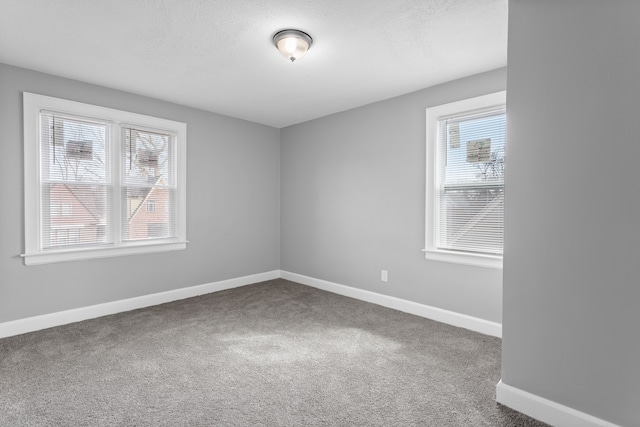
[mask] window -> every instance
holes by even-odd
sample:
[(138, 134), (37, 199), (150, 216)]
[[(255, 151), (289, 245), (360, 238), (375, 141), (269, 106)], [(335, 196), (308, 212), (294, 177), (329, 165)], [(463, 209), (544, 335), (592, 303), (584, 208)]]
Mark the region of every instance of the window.
[[(142, 253), (184, 249), (186, 245), (186, 196), (185, 192), (186, 164), (186, 124), (178, 122), (40, 95), (24, 93), (25, 177), (25, 265)], [(156, 211), (157, 202), (167, 209)], [(150, 225), (154, 232), (148, 233)]]
[(56, 201), (53, 199), (50, 204), (50, 215), (56, 217), (61, 215), (66, 216), (71, 216), (73, 211), (73, 204), (68, 202), (64, 202)]
[(73, 211), (73, 204), (71, 203), (62, 203), (61, 206), (61, 212), (63, 216), (71, 216)]
[(54, 244), (59, 246), (68, 245), (79, 244), (80, 228), (55, 228), (55, 227), (50, 230), (50, 239)]
[(427, 154), (426, 243), (425, 254), (427, 259), (497, 268), (502, 268), (504, 209), (504, 182), (506, 139), (506, 91), (491, 94), (427, 109)]

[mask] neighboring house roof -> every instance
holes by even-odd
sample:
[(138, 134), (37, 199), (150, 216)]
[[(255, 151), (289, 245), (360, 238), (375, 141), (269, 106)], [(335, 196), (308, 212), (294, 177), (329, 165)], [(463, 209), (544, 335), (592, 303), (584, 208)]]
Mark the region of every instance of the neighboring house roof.
[(166, 185), (166, 180), (162, 177), (154, 177), (149, 179), (150, 187), (139, 187), (135, 189), (130, 190), (130, 194), (134, 195), (134, 197), (140, 197), (143, 199), (141, 201), (131, 213), (128, 220), (132, 220), (137, 214), (155, 188), (156, 185)]
[(104, 207), (102, 207), (103, 203), (96, 197), (96, 195), (89, 186), (83, 185), (75, 186), (68, 184), (56, 184), (65, 187), (72, 196), (91, 214), (96, 221), (98, 221), (104, 217)]

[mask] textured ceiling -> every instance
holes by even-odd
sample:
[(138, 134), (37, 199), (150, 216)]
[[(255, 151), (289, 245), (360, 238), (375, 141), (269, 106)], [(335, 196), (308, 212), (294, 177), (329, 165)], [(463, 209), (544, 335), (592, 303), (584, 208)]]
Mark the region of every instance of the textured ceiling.
[[(0, 62), (127, 91), (273, 126), (282, 127), (391, 97), (454, 79), (505, 66), (507, 61), (507, 0), (120, 0), (0, 0)], [(280, 55), (270, 41), (274, 32), (287, 28), (299, 28), (313, 36), (314, 44), (305, 57), (292, 64)]]

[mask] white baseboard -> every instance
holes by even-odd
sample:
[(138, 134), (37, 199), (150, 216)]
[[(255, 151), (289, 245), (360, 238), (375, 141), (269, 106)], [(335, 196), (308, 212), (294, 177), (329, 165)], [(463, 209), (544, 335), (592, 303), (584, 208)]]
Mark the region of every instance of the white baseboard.
[(209, 293), (274, 279), (281, 277), (288, 280), (334, 293), (369, 302), (390, 308), (493, 336), (501, 337), (501, 324), (450, 311), (394, 297), (284, 271), (275, 270), (268, 272), (158, 293), (68, 310), (0, 323), (0, 338), (12, 336), (85, 320), (179, 300)]
[(496, 401), (519, 412), (523, 413), (531, 417), (556, 427), (621, 427), (590, 415), (541, 397), (508, 385), (500, 381), (496, 387)]
[(502, 325), (498, 323), (414, 302), (365, 290), (359, 289), (302, 275), (285, 271), (281, 271), (281, 277), (288, 280), (334, 293), (376, 304), (451, 325), (468, 329), (477, 332), (497, 337), (501, 337), (502, 331)]
[(210, 283), (137, 297), (52, 313), (6, 322), (0, 324), (0, 338), (12, 336), (71, 323), (146, 307), (183, 299), (278, 278), (280, 278), (280, 270), (273, 271)]

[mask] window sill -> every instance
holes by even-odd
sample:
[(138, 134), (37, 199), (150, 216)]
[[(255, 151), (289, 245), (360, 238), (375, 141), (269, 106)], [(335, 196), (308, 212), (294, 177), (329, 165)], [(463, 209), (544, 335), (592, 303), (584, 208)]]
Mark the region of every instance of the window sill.
[(28, 266), (71, 261), (75, 261), (140, 254), (182, 250), (186, 249), (187, 241), (178, 242), (174, 241), (169, 242), (156, 242), (139, 244), (128, 246), (97, 248), (85, 248), (64, 250), (46, 251), (36, 253), (20, 255), (24, 258), (25, 265)]
[(502, 256), (497, 256), (474, 254), (453, 252), (451, 251), (433, 250), (427, 249), (424, 250), (426, 259), (436, 261), (473, 266), (478, 267), (497, 269), (502, 269), (503, 264), (503, 260)]

